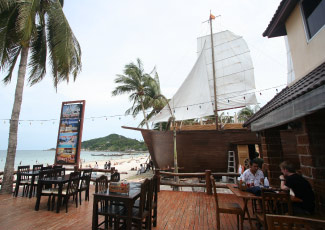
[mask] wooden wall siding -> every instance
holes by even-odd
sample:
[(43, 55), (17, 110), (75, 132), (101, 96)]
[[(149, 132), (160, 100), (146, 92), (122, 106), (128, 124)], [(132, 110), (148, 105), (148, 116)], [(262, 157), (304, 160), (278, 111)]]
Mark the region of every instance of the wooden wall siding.
[[(63, 230), (87, 230), (91, 229), (92, 219), (93, 196), (91, 195), (94, 191), (94, 186), (91, 186), (90, 197), (90, 201), (86, 203), (83, 199), (82, 205), (76, 208), (70, 199), (69, 212), (66, 214), (64, 206), (59, 214), (54, 211), (47, 211), (47, 198), (41, 200), (40, 211), (34, 211), (36, 197), (29, 199), (25, 197), (19, 197), (15, 198), (10, 195), (0, 195), (0, 229), (19, 229), (30, 230), (34, 229)], [(157, 227), (152, 229), (159, 230), (178, 230), (183, 229), (212, 230), (216, 229), (215, 205), (213, 196), (202, 193), (184, 192), (162, 191), (159, 193), (158, 212), (158, 220)], [(236, 224), (236, 215), (221, 214), (221, 229), (228, 230), (233, 230), (237, 229)], [(233, 195), (229, 194), (220, 194), (219, 201), (224, 202), (238, 202), (243, 206), (242, 201)], [(244, 230), (250, 229), (248, 221), (244, 221)]]
[[(199, 124), (195, 125), (184, 125), (180, 126), (179, 124), (176, 128), (178, 130), (216, 130), (216, 126), (217, 125), (213, 124), (197, 125)], [(243, 124), (239, 123), (228, 123), (223, 126), (223, 129), (245, 129), (245, 130), (247, 129), (243, 127)], [(172, 130), (172, 125), (171, 128)]]
[[(227, 156), (229, 150), (234, 150), (234, 144), (238, 143), (243, 144), (257, 144), (259, 141), (255, 133), (245, 130), (224, 130), (222, 131), (208, 130), (202, 131), (177, 131), (177, 142), (178, 166), (183, 168), (183, 172), (202, 172), (208, 169), (214, 172), (227, 172)], [(155, 161), (157, 167), (162, 168), (173, 167), (174, 163), (173, 156), (173, 132), (171, 131), (162, 132), (149, 130), (141, 130), (151, 155)], [(148, 137), (150, 133), (151, 138)]]

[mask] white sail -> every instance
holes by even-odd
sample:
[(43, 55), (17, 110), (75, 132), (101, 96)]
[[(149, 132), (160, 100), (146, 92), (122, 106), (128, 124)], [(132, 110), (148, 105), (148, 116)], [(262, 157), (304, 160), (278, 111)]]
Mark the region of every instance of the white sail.
[[(255, 89), (254, 72), (253, 66), (248, 47), (243, 38), (228, 31), (223, 31), (213, 35), (215, 61), (217, 93), (217, 105), (218, 111), (250, 105), (257, 103), (256, 97), (253, 91)], [(211, 40), (210, 35), (198, 38), (198, 58), (194, 66), (189, 74), (169, 103), (174, 113), (176, 120), (184, 120), (208, 116), (214, 114), (214, 94), (211, 47)], [(161, 112), (151, 119), (150, 122), (156, 122), (167, 121), (171, 115), (167, 105)]]

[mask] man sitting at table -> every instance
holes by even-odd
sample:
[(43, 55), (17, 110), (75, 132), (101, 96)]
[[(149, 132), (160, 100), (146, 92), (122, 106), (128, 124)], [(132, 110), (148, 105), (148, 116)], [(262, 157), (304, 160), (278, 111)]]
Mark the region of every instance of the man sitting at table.
[(259, 186), (261, 183), (263, 186), (264, 180), (264, 176), (263, 172), (259, 169), (258, 164), (258, 162), (254, 159), (250, 161), (250, 168), (246, 170), (245, 171), (241, 177), (242, 180), (246, 182), (246, 184), (252, 183), (251, 182), (251, 180), (254, 184), (254, 186)]
[(287, 190), (291, 189), (296, 197), (300, 198), (302, 201), (302, 203), (296, 203), (298, 202), (293, 203), (293, 210), (294, 214), (299, 215), (299, 214), (306, 215), (313, 214), (315, 206), (315, 198), (311, 186), (308, 181), (301, 176), (302, 175), (297, 174), (295, 169), (292, 163), (284, 161), (280, 164), (280, 168), (283, 175), (280, 175), (281, 185), (281, 189), (286, 190)]

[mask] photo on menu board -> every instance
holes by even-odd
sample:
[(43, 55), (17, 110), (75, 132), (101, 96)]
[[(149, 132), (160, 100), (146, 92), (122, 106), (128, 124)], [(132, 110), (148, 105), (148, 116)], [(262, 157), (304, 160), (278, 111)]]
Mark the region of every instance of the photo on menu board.
[(77, 160), (76, 155), (78, 150), (80, 125), (81, 121), (81, 116), (82, 104), (63, 104), (61, 118), (60, 122), (58, 139), (56, 157), (56, 163), (63, 164), (75, 164)]

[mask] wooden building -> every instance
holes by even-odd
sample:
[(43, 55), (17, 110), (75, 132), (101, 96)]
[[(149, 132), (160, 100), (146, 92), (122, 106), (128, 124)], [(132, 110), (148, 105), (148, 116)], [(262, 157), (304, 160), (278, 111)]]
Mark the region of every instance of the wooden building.
[(312, 184), (316, 197), (316, 208), (324, 214), (325, 208), (325, 0), (314, 1), (282, 0), (280, 4), (263, 35), (268, 38), (284, 36), (286, 41), (288, 57), (288, 82), (286, 87), (243, 125), (260, 135), (263, 155), (268, 171), (271, 184), (278, 185), (280, 172), (279, 163), (285, 160), (291, 161), (297, 165), (306, 179)]

